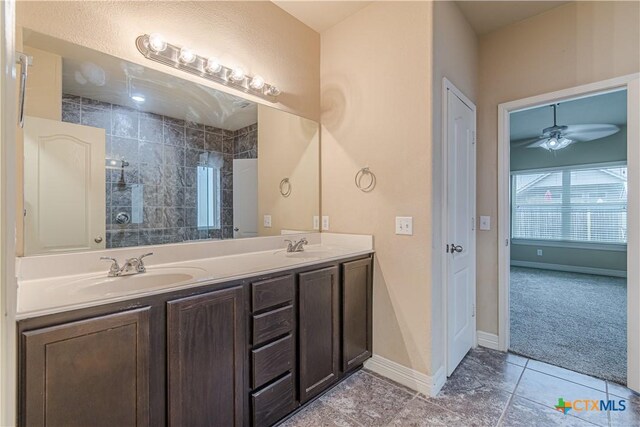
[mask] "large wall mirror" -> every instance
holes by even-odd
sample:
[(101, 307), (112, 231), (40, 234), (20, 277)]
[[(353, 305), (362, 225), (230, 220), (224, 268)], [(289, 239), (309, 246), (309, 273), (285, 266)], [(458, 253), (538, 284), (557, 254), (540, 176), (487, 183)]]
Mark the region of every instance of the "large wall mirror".
[(181, 79), (178, 73), (168, 74), (142, 66), (145, 60), (134, 63), (25, 29), (23, 29), (23, 50), (34, 58), (27, 83), (23, 148), (24, 152), (24, 223), (22, 240), (25, 255), (173, 243), (205, 239), (243, 238), (313, 230), (315, 216), (319, 216), (319, 125), (312, 121), (214, 89), (204, 81), (202, 85)]

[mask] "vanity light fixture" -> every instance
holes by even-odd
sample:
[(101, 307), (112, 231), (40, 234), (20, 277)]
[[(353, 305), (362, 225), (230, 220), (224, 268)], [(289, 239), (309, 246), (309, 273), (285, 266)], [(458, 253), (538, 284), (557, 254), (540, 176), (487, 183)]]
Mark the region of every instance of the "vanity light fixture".
[(191, 50), (184, 47), (180, 49), (179, 57), (179, 61), (185, 64), (190, 64), (195, 61), (196, 57), (195, 53)]
[(154, 33), (149, 36), (148, 41), (148, 45), (150, 49), (157, 53), (163, 52), (167, 48), (167, 44), (163, 37), (159, 34), (158, 33)]
[(237, 67), (232, 69), (230, 76), (231, 79), (237, 82), (242, 82), (245, 78), (245, 74), (242, 68)]
[(222, 69), (222, 65), (217, 58), (209, 58), (206, 63), (205, 70), (208, 73), (214, 74), (215, 73), (219, 73)]
[(136, 40), (136, 47), (146, 58), (201, 77), (206, 79), (211, 80), (256, 96), (275, 102), (277, 97), (281, 92), (278, 88), (265, 82), (264, 78), (258, 75), (252, 76), (247, 76), (241, 67), (228, 67), (221, 64), (217, 58), (200, 56), (190, 49), (167, 43), (163, 37), (157, 33), (141, 35)]
[(250, 87), (257, 90), (261, 89), (264, 87), (265, 83), (264, 79), (261, 76), (257, 75), (252, 78), (252, 79), (250, 83)]

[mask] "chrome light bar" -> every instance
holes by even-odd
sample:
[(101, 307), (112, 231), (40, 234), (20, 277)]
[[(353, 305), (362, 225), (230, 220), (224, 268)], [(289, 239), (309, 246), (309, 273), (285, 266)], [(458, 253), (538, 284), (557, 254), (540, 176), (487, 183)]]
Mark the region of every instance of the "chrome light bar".
[(276, 102), (277, 96), (282, 92), (273, 85), (266, 83), (260, 75), (247, 76), (241, 68), (230, 68), (223, 65), (215, 58), (206, 58), (196, 54), (191, 50), (165, 42), (159, 34), (140, 35), (136, 40), (136, 47), (146, 58), (166, 65), (242, 91), (265, 99), (271, 102)]

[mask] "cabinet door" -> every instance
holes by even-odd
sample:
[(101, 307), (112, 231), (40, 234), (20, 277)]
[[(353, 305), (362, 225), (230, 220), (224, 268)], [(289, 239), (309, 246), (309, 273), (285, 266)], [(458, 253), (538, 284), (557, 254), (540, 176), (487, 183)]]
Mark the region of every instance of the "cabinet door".
[(372, 343), (371, 339), (372, 317), (372, 301), (371, 258), (344, 263), (342, 267), (342, 360), (342, 368), (345, 372), (360, 365), (371, 356)]
[(245, 305), (244, 289), (240, 286), (168, 302), (167, 322), (168, 340), (168, 393), (169, 421), (171, 426), (239, 426), (243, 424), (243, 416), (245, 396), (245, 374), (244, 361), (246, 356)]
[(300, 369), (299, 373), (300, 387), (300, 402), (304, 403), (325, 389), (337, 379), (339, 374), (339, 307), (338, 270), (336, 266), (315, 271), (299, 274), (299, 345)]
[(20, 424), (31, 426), (61, 426), (65, 425), (90, 426), (149, 426), (149, 308), (142, 308), (31, 331), (22, 332), (24, 374), (24, 413)]

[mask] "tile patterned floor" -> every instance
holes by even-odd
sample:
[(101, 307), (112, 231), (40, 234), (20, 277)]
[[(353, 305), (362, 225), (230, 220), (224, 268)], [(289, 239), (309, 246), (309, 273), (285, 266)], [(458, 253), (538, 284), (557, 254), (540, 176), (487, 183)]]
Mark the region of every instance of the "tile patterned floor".
[[(369, 371), (363, 370), (356, 373), (315, 401), (308, 407), (282, 423), (280, 427), (339, 426), (494, 426), (640, 426), (640, 396), (619, 385), (511, 354), (480, 348), (470, 351), (437, 397), (431, 399)], [(560, 396), (567, 400), (582, 399), (627, 399), (627, 410), (620, 412), (570, 412), (566, 416), (553, 408)]]

